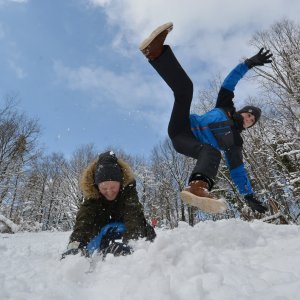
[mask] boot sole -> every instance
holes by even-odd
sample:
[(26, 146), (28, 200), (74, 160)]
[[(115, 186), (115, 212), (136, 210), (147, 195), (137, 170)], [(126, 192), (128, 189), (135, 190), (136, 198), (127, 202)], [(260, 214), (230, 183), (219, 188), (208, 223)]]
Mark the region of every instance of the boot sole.
[(179, 194), (181, 195), (181, 199), (186, 203), (192, 206), (196, 207), (205, 212), (210, 213), (223, 213), (228, 209), (227, 204), (225, 200), (223, 199), (214, 199), (203, 197), (199, 197), (187, 191), (183, 191)]
[(162, 32), (166, 30), (169, 32), (173, 29), (173, 24), (172, 22), (168, 22), (168, 23), (162, 25), (157, 28), (152, 32), (148, 38), (147, 38), (140, 44), (139, 48), (142, 52), (146, 47), (148, 47), (150, 43), (154, 40), (156, 36), (160, 34)]

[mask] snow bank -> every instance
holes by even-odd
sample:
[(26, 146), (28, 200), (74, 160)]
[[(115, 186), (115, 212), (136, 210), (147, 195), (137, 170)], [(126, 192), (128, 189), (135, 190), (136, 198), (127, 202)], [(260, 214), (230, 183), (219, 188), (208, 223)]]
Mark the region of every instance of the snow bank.
[(2, 215), (0, 213), (0, 232), (6, 232), (8, 230), (12, 233), (14, 233), (18, 231), (19, 230), (19, 226), (14, 223), (13, 222)]
[(275, 299), (298, 299), (300, 283), (300, 251), (299, 227), (290, 225), (273, 225), (260, 222), (249, 223), (238, 220), (224, 220), (216, 222), (207, 221), (199, 224), (193, 228), (182, 222), (177, 229), (170, 231), (159, 231), (157, 239), (152, 243), (141, 240), (133, 244), (136, 252), (131, 256), (116, 258), (108, 256), (106, 262), (99, 262), (93, 273), (85, 273), (89, 268), (89, 260), (80, 256), (71, 256), (61, 261), (59, 259), (67, 243), (69, 233), (48, 232), (36, 233), (18, 233), (14, 235), (0, 234), (0, 281), (1, 299), (18, 299), (45, 300), (52, 299), (93, 300), (97, 299), (114, 300), (146, 300), (217, 299), (252, 299), (258, 300)]

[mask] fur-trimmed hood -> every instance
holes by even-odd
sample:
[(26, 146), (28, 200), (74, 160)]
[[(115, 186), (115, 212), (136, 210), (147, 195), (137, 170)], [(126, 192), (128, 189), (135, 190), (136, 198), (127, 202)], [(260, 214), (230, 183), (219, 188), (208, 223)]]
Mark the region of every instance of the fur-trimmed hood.
[[(90, 164), (89, 165), (84, 171), (81, 178), (80, 185), (83, 195), (85, 199), (96, 199), (100, 198), (100, 194), (98, 189), (95, 184), (94, 180), (94, 176), (97, 165), (98, 160), (96, 159)], [(135, 178), (132, 170), (128, 163), (121, 159), (118, 159), (117, 163), (118, 163), (123, 173), (123, 180), (121, 184), (123, 188), (127, 186), (135, 181)]]

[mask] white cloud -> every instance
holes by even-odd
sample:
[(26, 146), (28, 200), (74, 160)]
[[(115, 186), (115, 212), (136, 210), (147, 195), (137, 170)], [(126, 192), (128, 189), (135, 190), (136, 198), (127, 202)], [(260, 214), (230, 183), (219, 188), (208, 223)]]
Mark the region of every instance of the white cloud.
[(30, 1), (28, 0), (0, 0), (0, 6), (5, 4), (14, 3), (26, 3)]
[(229, 0), (225, 1), (215, 0), (206, 1), (186, 0), (150, 0), (117, 0), (113, 1), (95, 0), (86, 0), (94, 5), (98, 5), (105, 11), (109, 24), (118, 28), (120, 32), (116, 33), (115, 47), (130, 46), (136, 49), (141, 40), (146, 37), (155, 27), (165, 22), (172, 21), (174, 25), (174, 31), (167, 39), (173, 45), (177, 45), (183, 53), (199, 60), (211, 61), (216, 60), (216, 64), (228, 65), (228, 59), (232, 63), (237, 59), (252, 53), (253, 49), (249, 48), (248, 42), (255, 31), (265, 29), (275, 22), (287, 17), (299, 21), (300, 1), (296, 0), (262, 0), (243, 1)]
[[(173, 99), (171, 91), (158, 76), (144, 74), (151, 69), (145, 60), (144, 65), (139, 65), (143, 56), (139, 54), (138, 46), (157, 26), (170, 21), (174, 22), (174, 29), (167, 39), (167, 43), (171, 44), (177, 57), (191, 77), (195, 85), (195, 92), (193, 96), (197, 97), (197, 90), (202, 87), (217, 74), (224, 76), (244, 57), (253, 55), (256, 50), (249, 46), (249, 41), (256, 31), (269, 29), (271, 25), (285, 17), (299, 22), (300, 0), (262, 0), (243, 1), (229, 0), (225, 1), (215, 0), (163, 0), (84, 0), (91, 5), (103, 10), (107, 17), (107, 23), (114, 28), (111, 45), (113, 49), (112, 54), (117, 51), (121, 56), (130, 57), (138, 70), (123, 74), (118, 74), (101, 67), (82, 67), (74, 70), (58, 63), (54, 66), (58, 75), (67, 83), (70, 88), (103, 93), (121, 109), (138, 111), (140, 117), (159, 129), (164, 128), (170, 115)], [(239, 96), (246, 96), (243, 90), (239, 90)], [(248, 90), (246, 81), (243, 89)], [(146, 102), (150, 107), (144, 107)], [(136, 58), (140, 55), (140, 61)]]
[[(167, 115), (164, 119), (157, 111), (165, 112), (170, 110), (170, 105), (173, 100), (167, 87), (157, 86), (157, 82), (151, 78), (146, 79), (142, 74), (128, 71), (126, 74), (116, 73), (100, 66), (94, 67), (83, 66), (76, 69), (69, 68), (60, 62), (54, 62), (54, 70), (57, 76), (62, 83), (67, 85), (70, 89), (86, 92), (91, 94), (98, 104), (110, 102), (115, 104), (115, 108), (127, 114), (133, 114), (136, 119), (142, 119), (157, 126), (167, 122)], [(155, 118), (157, 123), (152, 123)]]
[[(195, 91), (203, 86), (218, 73), (223, 78), (242, 58), (252, 56), (257, 49), (253, 49), (248, 43), (256, 31), (269, 29), (272, 24), (286, 18), (299, 22), (300, 0), (262, 0), (243, 1), (229, 0), (225, 1), (215, 0), (163, 0), (116, 0), (112, 1), (94, 0), (86, 0), (103, 10), (107, 17), (108, 24), (116, 29), (111, 46), (123, 56), (136, 58), (139, 43), (150, 34), (157, 26), (169, 21), (174, 22), (174, 29), (168, 36), (166, 42), (170, 44), (179, 60), (191, 77), (195, 85)], [(148, 68), (145, 63), (141, 70)], [(159, 76), (154, 76), (157, 80), (159, 80)]]
[(24, 79), (27, 75), (27, 73), (19, 66), (17, 64), (14, 60), (10, 59), (8, 61), (9, 66), (13, 72), (14, 72), (18, 79)]
[(88, 0), (88, 2), (95, 6), (100, 6), (102, 7), (107, 5), (111, 3), (111, 0)]

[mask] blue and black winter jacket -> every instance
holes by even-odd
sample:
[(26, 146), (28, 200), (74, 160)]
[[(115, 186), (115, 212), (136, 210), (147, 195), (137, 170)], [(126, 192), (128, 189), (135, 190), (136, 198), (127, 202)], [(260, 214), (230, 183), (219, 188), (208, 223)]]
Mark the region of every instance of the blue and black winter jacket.
[(209, 144), (218, 150), (224, 152), (227, 164), (229, 168), (231, 178), (241, 194), (244, 195), (253, 193), (250, 181), (244, 166), (242, 152), (243, 141), (240, 134), (241, 130), (238, 125), (236, 120), (234, 119), (234, 115), (236, 112), (233, 101), (235, 87), (239, 80), (245, 75), (248, 70), (246, 63), (241, 63), (234, 68), (225, 79), (219, 92), (215, 108), (203, 115), (191, 114), (190, 117), (191, 129), (197, 139), (204, 143)]

